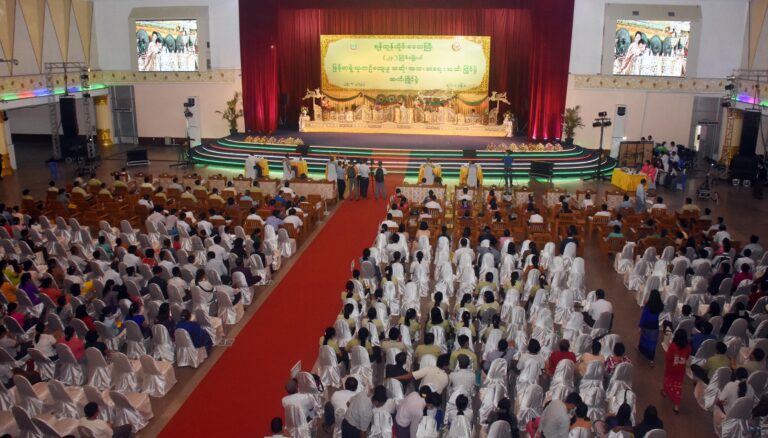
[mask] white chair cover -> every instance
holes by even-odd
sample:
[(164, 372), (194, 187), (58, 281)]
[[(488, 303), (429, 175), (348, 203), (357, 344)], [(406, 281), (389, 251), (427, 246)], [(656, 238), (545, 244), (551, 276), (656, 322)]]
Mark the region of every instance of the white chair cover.
[(30, 357), (34, 363), (36, 369), (40, 375), (42, 380), (49, 380), (54, 378), (55, 372), (55, 363), (50, 360), (49, 358), (42, 354), (39, 350), (32, 348), (28, 349), (28, 353)]
[(599, 386), (594, 386), (587, 389), (579, 391), (583, 401), (588, 407), (588, 417), (593, 421), (601, 420), (605, 418), (606, 412), (606, 399), (605, 390)]
[(111, 376), (112, 372), (111, 365), (108, 365), (101, 352), (97, 348), (91, 347), (86, 350), (86, 357), (88, 373), (87, 384), (92, 386), (100, 390), (108, 390), (111, 386)]
[(751, 417), (751, 412), (755, 402), (753, 398), (749, 397), (743, 397), (736, 400), (727, 413), (725, 420), (722, 421), (721, 430), (715, 430), (718, 437), (729, 438), (749, 438), (753, 436), (750, 430), (749, 421)]
[(55, 346), (57, 354), (59, 358), (56, 364), (56, 375), (58, 380), (67, 385), (78, 386), (83, 384), (84, 380), (84, 373), (82, 367), (68, 346), (60, 343)]
[(605, 371), (605, 366), (603, 362), (599, 361), (594, 361), (587, 364), (587, 369), (580, 383), (579, 390), (581, 392), (593, 387), (601, 387), (602, 389)]
[(26, 412), (29, 416), (35, 416), (43, 412), (44, 405), (48, 404), (51, 397), (48, 387), (48, 383), (44, 382), (37, 383), (33, 386), (26, 378), (20, 375), (14, 375), (13, 380), (16, 389), (17, 401), (17, 405)]
[(153, 397), (164, 397), (176, 383), (175, 373), (173, 366), (170, 362), (156, 361), (150, 356), (145, 354), (140, 356), (139, 360), (141, 364), (142, 370), (141, 392), (148, 394)]
[(175, 349), (167, 328), (161, 324), (155, 324), (152, 328), (152, 340), (153, 350), (152, 355), (155, 360), (160, 360), (168, 362), (172, 364), (175, 363)]
[(129, 424), (133, 432), (136, 433), (147, 425), (148, 421), (154, 416), (148, 395), (134, 392), (128, 393), (123, 393), (116, 391), (111, 391), (110, 396), (114, 403), (114, 417), (115, 425), (119, 426)]
[(187, 331), (183, 329), (175, 329), (176, 357), (176, 365), (180, 367), (184, 367), (188, 366), (196, 369), (208, 356), (205, 347), (196, 348), (193, 343)]
[(732, 372), (730, 368), (724, 367), (717, 369), (710, 380), (709, 384), (705, 387), (702, 399), (703, 403), (703, 408), (707, 410), (712, 410), (717, 400), (718, 396), (727, 383), (730, 382)]
[[(341, 388), (341, 372), (335, 352), (332, 347), (325, 345), (320, 346), (317, 362), (315, 366), (315, 373), (319, 375), (323, 386), (327, 388)], [(344, 325), (347, 324), (343, 321)]]
[(497, 420), (491, 424), (488, 430), (487, 438), (511, 438), (511, 427), (508, 421), (501, 420)]
[(80, 413), (86, 401), (84, 391), (81, 387), (73, 386), (66, 387), (60, 381), (52, 380), (48, 386), (49, 390), (54, 402), (53, 409), (54, 414), (60, 418), (72, 418), (76, 419), (80, 418)]
[(393, 422), (392, 415), (389, 411), (381, 408), (374, 408), (373, 413), (373, 418), (369, 435), (368, 436), (372, 438), (392, 438), (393, 434), (392, 433)]
[(552, 400), (564, 400), (568, 394), (574, 391), (575, 387), (575, 378), (576, 366), (573, 361), (565, 359), (558, 362), (550, 384), (550, 388), (547, 394), (547, 399)]
[(146, 348), (144, 336), (138, 324), (131, 320), (124, 321), (126, 337), (126, 356), (132, 360), (138, 360), (139, 356), (146, 353)]
[(530, 384), (525, 389), (519, 402), (517, 410), (517, 417), (520, 424), (526, 424), (531, 420), (540, 416), (543, 410), (543, 403), (544, 393), (542, 388), (536, 384)]
[(366, 388), (373, 389), (373, 372), (368, 353), (364, 347), (358, 345), (353, 347), (350, 353), (350, 374), (357, 375), (359, 378), (360, 383), (364, 384)]
[(480, 389), (479, 396), (481, 403), (479, 411), (478, 420), (482, 423), (486, 423), (491, 413), (495, 411), (499, 401), (507, 396), (508, 392), (505, 384), (495, 383), (497, 384), (487, 385)]
[(126, 355), (119, 352), (111, 352), (110, 357), (113, 365), (112, 372), (112, 377), (113, 387), (116, 391), (125, 392), (135, 392), (139, 390), (138, 380), (138, 373), (140, 372), (141, 366), (139, 362), (130, 360)]

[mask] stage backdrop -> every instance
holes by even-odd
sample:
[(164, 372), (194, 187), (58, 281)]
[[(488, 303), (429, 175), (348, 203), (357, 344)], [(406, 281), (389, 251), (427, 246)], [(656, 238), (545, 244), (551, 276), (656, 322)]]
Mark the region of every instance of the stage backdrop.
[(270, 132), (276, 129), (280, 117), (295, 126), (305, 89), (321, 88), (321, 35), (468, 35), (489, 36), (491, 41), (489, 91), (508, 92), (511, 105), (502, 105), (501, 112), (511, 110), (530, 138), (560, 138), (560, 125), (566, 94), (574, 0), (488, 0), (469, 3), (433, 0), (420, 0), (417, 8), (412, 1), (390, 3), (401, 7), (381, 7), (381, 1), (359, 0), (355, 1), (271, 0), (256, 1), (240, 0), (241, 61), (246, 129), (251, 131)]

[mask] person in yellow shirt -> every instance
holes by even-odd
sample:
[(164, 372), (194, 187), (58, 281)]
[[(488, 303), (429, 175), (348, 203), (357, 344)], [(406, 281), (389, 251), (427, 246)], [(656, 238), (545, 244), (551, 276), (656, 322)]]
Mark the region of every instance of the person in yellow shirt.
[(440, 308), (434, 306), (430, 311), (430, 319), (427, 323), (426, 328), (428, 332), (431, 328), (437, 326), (442, 327), (447, 336), (450, 326), (448, 321), (443, 318), (443, 314)]
[(458, 337), (458, 341), (460, 348), (451, 353), (450, 360), (449, 369), (455, 369), (458, 356), (462, 355), (466, 355), (471, 361), (473, 369), (477, 370), (477, 358), (476, 354), (469, 349), (469, 345), (470, 339), (466, 335), (462, 335)]
[(185, 199), (190, 200), (196, 203), (197, 199), (192, 192), (190, 187), (188, 186), (187, 186), (184, 191), (181, 195), (181, 199)]
[(106, 184), (102, 183), (100, 186), (100, 189), (98, 193), (99, 196), (105, 196), (111, 199), (113, 198), (112, 194), (108, 189)]
[(356, 336), (351, 339), (347, 344), (345, 348), (348, 353), (351, 353), (353, 348), (356, 346), (363, 346), (366, 350), (368, 352), (369, 356), (373, 356), (373, 347), (369, 339), (370, 333), (367, 328), (361, 327), (357, 332)]
[(119, 175), (115, 175), (114, 178), (114, 182), (113, 180), (112, 186), (114, 189), (119, 188), (127, 188), (127, 185), (121, 180)]
[(149, 189), (153, 191), (154, 191), (154, 187), (149, 177), (145, 177), (142, 184), (140, 186), (141, 189)]
[(456, 303), (454, 310), (455, 313), (458, 314), (459, 310), (463, 308), (468, 311), (471, 315), (475, 316), (477, 313), (477, 308), (473, 303), (471, 294), (465, 293), (462, 297), (461, 301)]
[(218, 190), (217, 188), (213, 188), (211, 193), (209, 196), (209, 201), (218, 201), (222, 203), (224, 203), (224, 199), (218, 194)]
[(415, 342), (418, 338), (419, 331), (421, 327), (419, 323), (417, 313), (415, 309), (411, 308), (406, 311), (404, 316), (400, 317), (399, 323), (401, 326), (405, 326), (408, 329), (412, 342)]
[(460, 316), (460, 321), (457, 322), (455, 328), (457, 332), (461, 328), (468, 328), (470, 331), (473, 339), (476, 338), (476, 328), (472, 322), (470, 313), (467, 311), (463, 311)]
[(76, 181), (72, 184), (74, 185), (71, 191), (72, 194), (78, 194), (83, 196), (84, 198), (89, 199), (91, 196), (81, 187), (79, 182), (77, 181)]
[(442, 354), (442, 350), (440, 346), (434, 345), (435, 337), (433, 333), (426, 333), (424, 337), (424, 343), (417, 346), (414, 353), (416, 361), (416, 363), (420, 363), (423, 357), (427, 355), (431, 355), (437, 358)]
[(337, 359), (341, 359), (342, 353), (338, 345), (336, 338), (336, 333), (335, 328), (331, 327), (326, 328), (323, 336), (321, 336), (319, 341), (320, 345), (327, 345), (333, 349), (337, 357)]
[(29, 189), (24, 189), (22, 193), (22, 200), (33, 201), (34, 201), (34, 199), (31, 195), (31, 193)]
[(362, 326), (370, 328), (369, 323), (372, 323), (376, 329), (377, 333), (381, 338), (384, 332), (384, 327), (382, 321), (378, 319), (376, 310), (374, 307), (370, 307), (367, 312), (367, 316), (362, 322)]
[(90, 187), (97, 188), (95, 187), (100, 187), (102, 183), (99, 179), (96, 178), (96, 174), (91, 172), (90, 177), (90, 178), (87, 184)]
[(355, 305), (351, 303), (348, 303), (344, 305), (342, 313), (337, 318), (337, 320), (344, 320), (348, 325), (351, 333), (354, 333), (356, 328), (356, 320), (353, 318), (351, 316), (354, 311)]
[(692, 198), (688, 197), (685, 200), (685, 204), (683, 205), (681, 209), (683, 213), (700, 213), (700, 208), (695, 204), (693, 202)]

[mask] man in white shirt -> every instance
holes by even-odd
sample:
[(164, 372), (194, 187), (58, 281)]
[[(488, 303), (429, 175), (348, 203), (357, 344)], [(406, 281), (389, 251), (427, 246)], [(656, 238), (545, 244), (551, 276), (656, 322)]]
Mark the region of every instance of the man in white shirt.
[(464, 254), (469, 254), (469, 255), (473, 261), (475, 257), (475, 253), (469, 246), (469, 241), (465, 238), (461, 238), (459, 242), (460, 247), (454, 253), (453, 261), (454, 265), (458, 264), (460, 257)]
[(158, 227), (162, 222), (164, 225), (165, 217), (162, 212), (162, 210), (158, 207), (159, 208), (155, 208), (153, 212), (147, 217), (147, 221), (152, 223), (155, 227)]
[(343, 410), (346, 411), (349, 401), (357, 392), (358, 383), (356, 378), (352, 377), (348, 377), (345, 382), (343, 390), (339, 390), (334, 393), (331, 398), (330, 401), (333, 406), (335, 411)]
[(389, 209), (389, 213), (392, 217), (392, 218), (396, 217), (401, 218), (403, 217), (403, 211), (398, 208), (397, 204), (392, 203), (390, 211)]
[(755, 260), (759, 260), (762, 256), (764, 252), (763, 246), (759, 244), (759, 236), (755, 235), (750, 235), (750, 243), (743, 248), (745, 252), (748, 248), (751, 252), (751, 257)]
[(393, 217), (392, 213), (388, 213), (386, 219), (381, 223), (379, 228), (381, 228), (381, 225), (385, 225), (388, 228), (397, 228), (398, 224), (394, 221), (393, 222)]
[(284, 185), (285, 186), (280, 189), (280, 193), (290, 195), (291, 197), (295, 196), (295, 193), (293, 189), (291, 187), (290, 189), (290, 184), (287, 180)]
[(651, 206), (650, 210), (652, 211), (656, 209), (662, 210), (666, 210), (668, 208), (667, 207), (662, 197), (657, 197), (654, 204)]
[(450, 375), (450, 380), (452, 391), (458, 388), (463, 388), (470, 394), (474, 394), (476, 387), (476, 377), (471, 368), (471, 359), (466, 355), (462, 354), (456, 359), (460, 370), (453, 371)]
[(539, 209), (534, 209), (533, 212), (529, 218), (528, 223), (531, 224), (540, 224), (544, 223), (544, 219), (542, 215), (540, 213)]
[(395, 436), (399, 437), (403, 436), (416, 437), (416, 433), (423, 414), (424, 409), (427, 405), (427, 402), (431, 395), (431, 391), (428, 386), (423, 385), (418, 392), (414, 391), (409, 394), (403, 399), (397, 409), (394, 424), (396, 428), (396, 432)]
[(468, 193), (469, 189), (468, 187), (464, 187), (463, 186), (461, 195), (459, 195), (458, 200), (458, 201), (467, 200), (465, 201), (470, 201), (472, 200), (472, 196)]
[(429, 200), (429, 201), (425, 203), (425, 207), (428, 209), (436, 209), (441, 212), (442, 212), (442, 207), (438, 201), (437, 203), (437, 199), (435, 195), (432, 195)]
[(285, 217), (283, 221), (286, 223), (292, 224), (297, 230), (301, 228), (303, 226), (303, 222), (297, 215), (296, 209), (295, 208), (291, 208), (288, 212), (288, 216)]
[(752, 256), (751, 250), (746, 249), (742, 252), (742, 256), (737, 259), (734, 266), (740, 267), (744, 264), (746, 264), (750, 267), (750, 271), (754, 271), (755, 262), (751, 256)]
[(154, 207), (149, 195), (145, 194), (138, 202), (138, 205), (143, 205), (143, 206), (147, 207), (147, 209), (151, 211)]
[(228, 271), (222, 260), (218, 259), (213, 251), (209, 251), (207, 254), (207, 258), (208, 260), (205, 265), (206, 269), (210, 269), (218, 273), (220, 277), (226, 276), (228, 273)]
[(597, 217), (601, 216), (605, 216), (610, 218), (611, 214), (609, 210), (608, 209), (608, 205), (606, 204), (602, 204), (601, 206), (601, 210), (595, 213), (594, 216)]
[(358, 166), (358, 177), (360, 181), (360, 185), (361, 195), (363, 198), (367, 198), (368, 191), (370, 179), (370, 168), (366, 162), (367, 161), (362, 161)]
[(449, 383), (449, 378), (447, 372), (450, 362), (450, 357), (447, 353), (438, 357), (436, 366), (420, 368), (420, 369), (412, 372), (395, 378), (402, 381), (416, 380), (420, 380), (419, 386), (428, 386), (432, 391), (442, 394)]
[(217, 235), (213, 238), (214, 244), (209, 247), (207, 250), (213, 252), (218, 260), (225, 260), (228, 254), (225, 248), (221, 244), (221, 237)]
[(591, 327), (594, 323), (602, 313), (613, 313), (613, 308), (611, 303), (605, 299), (605, 291), (602, 289), (597, 289), (595, 293), (596, 300), (593, 303), (589, 304), (588, 313), (584, 316), (589, 316), (589, 318), (585, 318), (585, 322), (587, 322)]
[(130, 437), (131, 432), (131, 425), (118, 426), (113, 428), (111, 424), (98, 418), (99, 414), (99, 408), (97, 403), (93, 402), (89, 402), (84, 407), (84, 411), (85, 417), (78, 419), (78, 427), (83, 427), (89, 430), (94, 438)]
[(137, 248), (135, 245), (130, 245), (126, 253), (123, 257), (122, 262), (128, 267), (135, 267), (141, 262), (141, 258), (135, 255)]
[(261, 217), (257, 212), (256, 208), (251, 208), (249, 214), (246, 218), (246, 221), (251, 220), (255, 220), (262, 224), (263, 226), (264, 221)]
[(282, 405), (285, 409), (289, 404), (295, 406), (301, 409), (301, 411), (305, 418), (310, 419), (314, 417), (314, 412), (317, 407), (314, 397), (310, 394), (303, 394), (298, 392), (298, 385), (296, 380), (291, 380), (286, 384), (285, 388), (288, 393), (282, 400)]
[(213, 227), (212, 223), (207, 220), (207, 216), (203, 213), (200, 217), (200, 219), (197, 223), (197, 230), (200, 231), (204, 231), (206, 236), (210, 236), (212, 235)]
[(718, 232), (716, 232), (713, 238), (713, 241), (719, 245), (722, 244), (722, 241), (727, 238), (731, 241), (731, 236), (727, 230), (727, 228), (725, 224), (721, 224), (718, 229)]

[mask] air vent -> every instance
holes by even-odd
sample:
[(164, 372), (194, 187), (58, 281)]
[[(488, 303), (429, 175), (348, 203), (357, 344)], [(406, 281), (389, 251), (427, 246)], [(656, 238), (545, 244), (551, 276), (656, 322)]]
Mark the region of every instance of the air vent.
[(674, 11), (669, 11), (668, 14), (669, 17), (675, 17), (675, 15), (676, 15)]
[(640, 15), (639, 11), (632, 11), (632, 15), (634, 16), (638, 16)]

